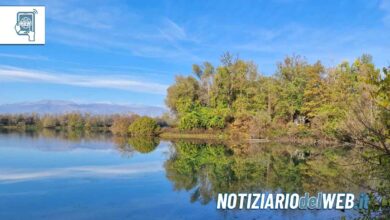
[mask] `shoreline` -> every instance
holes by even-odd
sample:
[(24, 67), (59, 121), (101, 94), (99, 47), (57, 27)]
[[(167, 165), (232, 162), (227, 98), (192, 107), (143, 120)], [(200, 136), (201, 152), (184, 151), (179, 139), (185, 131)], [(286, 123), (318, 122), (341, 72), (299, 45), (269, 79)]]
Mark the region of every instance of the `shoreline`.
[[(219, 141), (223, 142), (238, 141), (243, 141), (250, 144), (275, 143), (288, 144), (321, 145), (328, 145), (341, 144), (337, 141), (324, 138), (306, 137), (284, 136), (275, 137), (257, 138), (249, 138), (244, 135), (238, 136), (230, 134), (229, 131), (198, 131), (194, 131), (190, 132), (186, 131), (180, 131), (176, 129), (170, 128), (165, 128), (155, 137), (165, 140), (183, 140), (206, 141)], [(43, 128), (32, 126), (21, 127), (13, 126), (0, 126), (0, 130), (14, 131), (21, 132), (40, 132), (43, 130), (48, 130), (56, 132), (60, 131), (69, 132), (69, 131), (76, 132), (90, 132), (103, 133), (107, 132), (112, 133), (107, 129), (69, 129), (57, 127), (58, 128)], [(114, 136), (118, 136), (113, 134), (112, 134)]]
[(331, 140), (323, 138), (305, 137), (306, 138), (287, 136), (276, 137), (258, 138), (232, 138), (227, 132), (215, 133), (206, 133), (208, 132), (200, 133), (193, 133), (173, 131), (169, 131), (167, 132), (161, 132), (158, 137), (165, 140), (181, 140), (179, 139), (188, 140), (194, 140), (201, 141), (199, 140), (212, 141), (243, 141), (250, 144), (255, 144), (278, 143), (283, 144), (316, 145), (314, 146), (321, 145), (327, 145), (344, 144), (336, 140)]

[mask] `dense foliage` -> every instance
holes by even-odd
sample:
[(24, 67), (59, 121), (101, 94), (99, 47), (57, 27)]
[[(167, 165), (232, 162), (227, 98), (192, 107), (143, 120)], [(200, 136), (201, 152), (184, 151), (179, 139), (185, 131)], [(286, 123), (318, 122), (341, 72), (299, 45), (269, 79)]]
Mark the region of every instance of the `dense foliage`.
[(131, 133), (131, 135), (141, 135), (152, 136), (156, 135), (160, 125), (155, 121), (158, 120), (160, 124), (164, 124), (161, 119), (153, 119), (145, 116), (143, 117), (134, 114), (126, 115), (94, 115), (75, 113), (68, 113), (63, 115), (49, 115), (27, 114), (12, 114), (0, 115), (0, 128), (24, 130), (42, 130), (40, 129), (51, 130), (82, 131), (110, 131), (115, 135), (122, 136), (126, 136)]
[(138, 118), (129, 126), (128, 130), (132, 137), (133, 136), (155, 136), (158, 134), (159, 128), (159, 127), (156, 121), (153, 119), (149, 117), (145, 116)]
[(121, 115), (123, 116), (118, 115), (113, 118), (113, 123), (110, 129), (112, 133), (117, 134), (115, 135), (120, 135), (124, 136), (127, 135), (129, 126), (140, 116), (136, 115), (126, 116)]
[[(380, 139), (387, 145), (389, 134), (389, 76), (387, 68), (381, 71), (375, 67), (370, 56), (364, 55), (352, 63), (344, 62), (334, 67), (324, 67), (319, 61), (312, 64), (298, 56), (288, 57), (282, 62), (278, 63), (276, 73), (271, 76), (265, 76), (260, 74), (255, 63), (236, 58), (228, 53), (222, 56), (221, 65), (214, 67), (208, 61), (201, 65), (193, 65), (194, 76), (177, 76), (174, 84), (168, 88), (166, 104), (176, 116), (178, 120), (178, 127), (183, 130), (202, 129), (215, 129), (230, 128), (230, 131), (247, 133), (252, 137), (263, 137), (288, 134), (296, 136), (310, 136), (347, 139), (356, 139), (357, 133), (362, 134), (366, 132), (375, 135), (376, 132), (383, 133)], [(371, 116), (366, 116), (356, 121), (363, 112), (371, 112)], [(354, 126), (358, 131), (351, 130), (350, 125), (353, 121)], [(372, 123), (364, 123), (369, 119)]]
[(52, 129), (83, 130), (105, 130), (110, 128), (118, 116), (98, 115), (94, 115), (74, 113), (69, 113), (61, 115), (40, 115), (32, 113), (33, 114), (8, 114), (0, 115), (0, 127), (22, 129), (38, 129), (43, 128)]

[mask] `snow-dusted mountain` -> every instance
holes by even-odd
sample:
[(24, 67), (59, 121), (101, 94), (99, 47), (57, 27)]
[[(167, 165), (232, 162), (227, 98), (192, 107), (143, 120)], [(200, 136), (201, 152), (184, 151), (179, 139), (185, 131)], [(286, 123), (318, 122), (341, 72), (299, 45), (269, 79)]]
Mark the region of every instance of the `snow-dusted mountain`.
[(26, 102), (7, 104), (0, 104), (0, 114), (10, 113), (12, 114), (27, 113), (50, 114), (60, 114), (72, 112), (76, 112), (85, 113), (105, 115), (110, 114), (114, 114), (135, 113), (140, 115), (155, 116), (159, 116), (168, 110), (166, 108), (154, 106), (132, 105), (111, 104), (103, 103), (79, 103), (67, 101), (51, 100), (44, 100), (42, 101), (30, 102)]

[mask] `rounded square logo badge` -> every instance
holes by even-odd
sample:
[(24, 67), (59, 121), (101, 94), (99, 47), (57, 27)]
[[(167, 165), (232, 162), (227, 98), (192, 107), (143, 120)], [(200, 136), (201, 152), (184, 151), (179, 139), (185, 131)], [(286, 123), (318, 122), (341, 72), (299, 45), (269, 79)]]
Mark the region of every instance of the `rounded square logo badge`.
[(0, 44), (45, 44), (45, 6), (0, 6), (0, 20), (2, 21), (0, 24)]

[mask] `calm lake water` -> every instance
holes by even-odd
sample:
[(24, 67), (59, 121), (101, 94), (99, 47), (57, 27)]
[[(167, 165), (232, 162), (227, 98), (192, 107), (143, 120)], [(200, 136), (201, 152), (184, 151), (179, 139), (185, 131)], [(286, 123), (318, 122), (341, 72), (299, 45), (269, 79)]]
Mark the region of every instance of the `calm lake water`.
[(156, 139), (122, 139), (100, 134), (82, 136), (49, 132), (38, 133), (0, 133), (0, 219), (192, 219), (339, 219), (344, 216), (348, 219), (358, 217), (358, 213), (354, 211), (345, 212), (334, 210), (323, 211), (293, 210), (236, 210), (222, 211), (216, 209), (216, 194), (220, 192), (299, 192), (358, 192), (367, 191), (366, 186), (373, 186), (364, 175), (358, 175), (361, 171), (360, 167), (343, 166), (343, 163), (355, 161), (357, 151), (339, 148), (303, 147), (270, 144), (254, 145), (238, 144), (227, 147), (222, 144), (209, 144), (184, 141), (160, 141)]

